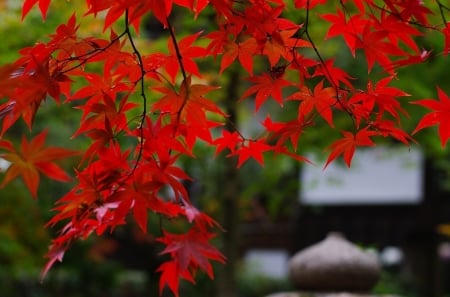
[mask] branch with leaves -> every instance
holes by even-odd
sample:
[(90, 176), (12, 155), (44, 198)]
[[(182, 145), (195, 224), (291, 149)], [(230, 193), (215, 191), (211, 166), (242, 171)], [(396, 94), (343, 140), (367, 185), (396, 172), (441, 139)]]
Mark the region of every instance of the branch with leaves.
[[(1, 125), (0, 157), (12, 162), (1, 185), (5, 186), (16, 177), (22, 177), (32, 196), (36, 197), (41, 173), (60, 182), (70, 178), (54, 161), (75, 156), (73, 151), (45, 146), (46, 132), (42, 132), (31, 141), (23, 140), (19, 150), (8, 139), (8, 132), (21, 117), (32, 130), (36, 114), (50, 97), (58, 103), (73, 104), (82, 112), (80, 125), (72, 136), (89, 138), (90, 145), (82, 153), (74, 174), (75, 186), (58, 201), (49, 226), (64, 225), (50, 247), (43, 278), (56, 261), (62, 261), (64, 254), (75, 240), (84, 239), (93, 234), (100, 235), (126, 222), (130, 213), (143, 232), (147, 232), (148, 216), (155, 215), (172, 220), (185, 220), (189, 226), (184, 234), (173, 234), (164, 229), (158, 240), (166, 246), (162, 252), (171, 258), (159, 268), (161, 289), (167, 285), (177, 297), (180, 277), (192, 282), (198, 269), (213, 277), (211, 261), (225, 262), (225, 258), (210, 242), (219, 224), (193, 205), (183, 182), (192, 179), (178, 164), (180, 156), (195, 157), (194, 148), (201, 141), (234, 159), (238, 168), (252, 158), (263, 165), (266, 153), (286, 155), (300, 161), (308, 161), (298, 153), (303, 133), (322, 121), (332, 130), (341, 130), (342, 137), (331, 142), (325, 166), (342, 156), (349, 167), (356, 148), (376, 145), (378, 140), (388, 138), (409, 145), (416, 140), (400, 126), (401, 116), (407, 114), (401, 98), (408, 96), (407, 92), (391, 85), (392, 79), (401, 79), (396, 70), (427, 61), (432, 56), (447, 61), (450, 50), (450, 24), (447, 20), (449, 8), (440, 1), (430, 4), (414, 1), (368, 0), (342, 1), (331, 11), (324, 11), (324, 0), (297, 0), (292, 3), (281, 0), (207, 0), (197, 1), (175, 0), (153, 1), (142, 0), (124, 1), (88, 0), (83, 16), (92, 15), (103, 20), (104, 30), (111, 32), (108, 40), (94, 36), (80, 37), (75, 13), (66, 23), (58, 26), (48, 42), (41, 42), (20, 51), (21, 57), (16, 61), (0, 67), (0, 97), (7, 99), (0, 107)], [(254, 100), (256, 113), (272, 99), (286, 112), (295, 109), (295, 119), (277, 119), (270, 112), (261, 124), (262, 134), (255, 137), (244, 136), (228, 119), (213, 95), (221, 87), (195, 82), (203, 76), (197, 61), (218, 61), (207, 71), (225, 75), (231, 66), (240, 67), (249, 86), (240, 97), (227, 100)], [(447, 94), (438, 87), (439, 100), (423, 99), (412, 103), (432, 110), (418, 124), (413, 134), (428, 126), (439, 125), (439, 136), (444, 147), (450, 135), (447, 112), (450, 106)], [(357, 87), (352, 73), (338, 66), (335, 60), (324, 55), (320, 49), (333, 39), (341, 39), (354, 59), (363, 59), (367, 68), (366, 87)], [(168, 31), (167, 52), (143, 52), (136, 41), (143, 17), (151, 14)], [(194, 20), (207, 11), (214, 16), (215, 26), (180, 38), (169, 18), (175, 6), (187, 9)], [(325, 39), (321, 46), (309, 30), (314, 21), (312, 13), (319, 15), (320, 21), (328, 24)], [(23, 19), (37, 4), (45, 20), (51, 0), (24, 0)], [(435, 33), (443, 35), (442, 47), (422, 49), (421, 39)], [(283, 13), (291, 8), (305, 17), (301, 24), (284, 17)], [(351, 118), (351, 130), (338, 126), (335, 118), (341, 115)], [(112, 27), (123, 20), (126, 26), (121, 34), (116, 34)], [(266, 64), (265, 71), (254, 65)], [(101, 67), (101, 73), (92, 69)], [(168, 188), (174, 194), (166, 195)], [(236, 128), (230, 131), (225, 126)]]

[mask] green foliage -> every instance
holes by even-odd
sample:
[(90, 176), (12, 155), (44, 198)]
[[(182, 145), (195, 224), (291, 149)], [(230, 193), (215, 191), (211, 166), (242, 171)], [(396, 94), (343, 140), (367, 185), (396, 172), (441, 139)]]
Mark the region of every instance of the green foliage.
[(292, 286), (287, 279), (277, 279), (262, 275), (249, 275), (244, 272), (240, 274), (238, 281), (238, 292), (239, 296), (244, 297), (260, 297), (275, 293), (293, 290)]
[(26, 191), (19, 182), (15, 182), (7, 191), (2, 191), (0, 202), (0, 271), (13, 274), (29, 270), (39, 270), (42, 266), (44, 262), (43, 255), (45, 253), (49, 238), (48, 232), (44, 227), (45, 222), (40, 209), (36, 201), (30, 201)]

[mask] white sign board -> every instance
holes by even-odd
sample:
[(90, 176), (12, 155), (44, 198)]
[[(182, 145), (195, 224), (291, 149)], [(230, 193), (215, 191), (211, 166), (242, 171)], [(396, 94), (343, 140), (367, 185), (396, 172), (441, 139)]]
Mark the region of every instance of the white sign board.
[(286, 250), (274, 249), (250, 249), (245, 253), (244, 260), (246, 265), (247, 271), (245, 271), (249, 274), (269, 277), (275, 279), (282, 279), (287, 277), (288, 273), (288, 267), (289, 255)]
[(398, 148), (377, 147), (366, 149), (360, 149), (356, 151), (352, 161), (351, 168), (347, 168), (343, 163), (336, 160), (323, 170), (323, 162), (316, 161), (313, 155), (308, 156), (316, 165), (306, 164), (302, 168), (300, 180), (301, 184), (300, 201), (307, 205), (346, 205), (353, 204), (357, 205), (366, 204), (417, 204), (421, 202), (423, 196), (424, 182), (423, 157), (421, 152), (417, 149), (405, 147)]

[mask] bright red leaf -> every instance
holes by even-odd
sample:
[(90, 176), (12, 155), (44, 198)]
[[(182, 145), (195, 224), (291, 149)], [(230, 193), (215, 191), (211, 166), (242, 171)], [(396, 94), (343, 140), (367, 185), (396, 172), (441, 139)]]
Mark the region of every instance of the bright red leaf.
[(253, 57), (256, 52), (258, 47), (257, 42), (254, 38), (249, 38), (244, 41), (237, 44), (233, 42), (227, 42), (224, 46), (224, 53), (222, 57), (221, 63), (221, 67), (220, 72), (222, 72), (233, 63), (236, 58), (237, 58), (246, 71), (251, 75), (253, 75)]
[(298, 114), (304, 118), (311, 113), (314, 108), (319, 114), (320, 114), (322, 118), (326, 120), (328, 124), (332, 127), (334, 126), (333, 121), (332, 114), (332, 110), (333, 106), (337, 104), (336, 95), (336, 90), (331, 87), (323, 87), (324, 82), (322, 79), (315, 87), (313, 92), (305, 86), (301, 86), (301, 90), (293, 94), (288, 98), (292, 100), (298, 100), (302, 102), (300, 103)]
[(450, 98), (442, 89), (438, 88), (438, 93), (439, 101), (431, 99), (425, 99), (412, 102), (410, 103), (420, 105), (432, 110), (432, 111), (424, 116), (420, 121), (413, 132), (413, 134), (417, 133), (418, 131), (422, 129), (430, 126), (439, 125), (439, 135), (441, 142), (442, 147), (444, 147), (450, 137)]
[(347, 166), (350, 167), (353, 156), (355, 151), (358, 146), (374, 146), (375, 144), (370, 137), (378, 134), (373, 131), (366, 129), (361, 129), (356, 134), (346, 131), (342, 131), (344, 137), (334, 142), (329, 148), (331, 151), (327, 160), (325, 164), (324, 169), (326, 167), (334, 160), (339, 156), (342, 155)]
[(270, 145), (266, 144), (264, 140), (260, 140), (254, 141), (250, 140), (246, 142), (248, 143), (243, 143), (242, 146), (237, 149), (233, 155), (238, 155), (238, 161), (237, 168), (241, 167), (248, 159), (252, 158), (262, 165), (264, 164), (263, 153), (272, 150), (272, 148)]
[(280, 77), (274, 77), (266, 72), (261, 75), (251, 77), (247, 79), (254, 84), (254, 85), (247, 89), (242, 96), (241, 99), (246, 98), (252, 95), (252, 94), (256, 94), (256, 101), (255, 106), (257, 112), (264, 103), (270, 96), (276, 100), (282, 107), (283, 103), (283, 93), (282, 91), (284, 87), (291, 85), (292, 83)]
[(39, 8), (43, 19), (47, 19), (46, 18), (47, 13), (51, 0), (25, 0), (23, 4), (22, 11), (22, 19), (24, 19), (31, 9), (32, 7), (38, 3)]
[(443, 28), (444, 39), (445, 37), (444, 51), (443, 49), (444, 55), (448, 55), (450, 52), (450, 22), (447, 22), (447, 23), (444, 29)]
[(192, 228), (185, 234), (180, 235), (164, 232), (164, 236), (158, 239), (167, 246), (161, 253), (170, 255), (173, 261), (164, 264), (158, 269), (163, 275), (160, 280), (160, 290), (167, 285), (177, 297), (178, 294), (178, 285), (180, 277), (193, 282), (192, 276), (198, 268), (207, 273), (211, 279), (214, 275), (210, 261), (216, 261), (222, 263), (226, 262), (224, 256), (213, 246), (209, 242), (214, 236), (202, 230)]
[(0, 140), (0, 147), (8, 152), (0, 154), (0, 157), (11, 163), (0, 186), (3, 187), (17, 177), (21, 176), (33, 197), (36, 198), (40, 179), (39, 172), (55, 180), (62, 181), (69, 181), (70, 177), (62, 169), (56, 165), (53, 161), (66, 158), (77, 154), (77, 152), (61, 148), (53, 147), (45, 147), (44, 143), (47, 135), (47, 131), (43, 131), (29, 142), (23, 137), (20, 149), (16, 150), (11, 142), (6, 140)]
[[(190, 74), (201, 77), (200, 72), (196, 63), (193, 59), (205, 56), (207, 52), (203, 47), (195, 46), (193, 44), (203, 32), (199, 32), (188, 36), (180, 40), (178, 43), (179, 54), (184, 58), (181, 61), (185, 70)], [(168, 56), (164, 66), (171, 79), (173, 83), (180, 68), (180, 63), (178, 54), (175, 49), (175, 46), (172, 39), (169, 39), (168, 43), (168, 47), (170, 55)]]

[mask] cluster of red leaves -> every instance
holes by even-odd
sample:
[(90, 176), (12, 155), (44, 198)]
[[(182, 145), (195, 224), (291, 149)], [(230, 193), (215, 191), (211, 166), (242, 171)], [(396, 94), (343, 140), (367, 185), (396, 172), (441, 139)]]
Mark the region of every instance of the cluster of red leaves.
[[(0, 106), (3, 136), (20, 117), (32, 129), (34, 119), (43, 101), (50, 97), (57, 102), (77, 104), (77, 109), (82, 111), (80, 126), (73, 136), (83, 136), (90, 139), (90, 146), (85, 150), (75, 172), (76, 186), (58, 201), (50, 226), (64, 224), (48, 253), (49, 261), (44, 270), (43, 276), (56, 261), (61, 261), (65, 252), (74, 240), (86, 238), (93, 233), (100, 235), (126, 222), (127, 216), (131, 214), (144, 233), (150, 213), (172, 219), (184, 219), (191, 225), (185, 234), (163, 233), (158, 241), (166, 246), (162, 253), (170, 256), (170, 260), (161, 266), (161, 288), (167, 286), (178, 296), (179, 277), (193, 282), (195, 272), (200, 269), (213, 277), (210, 260), (224, 262), (224, 256), (210, 244), (216, 222), (193, 206), (183, 182), (191, 178), (176, 164), (180, 155), (194, 157), (193, 149), (198, 139), (237, 158), (237, 168), (251, 158), (264, 165), (264, 153), (284, 154), (301, 161), (306, 160), (296, 153), (303, 132), (322, 120), (334, 130), (336, 114), (348, 115), (353, 123), (352, 131), (342, 131), (342, 137), (331, 143), (327, 165), (341, 155), (349, 167), (355, 150), (362, 146), (373, 146), (377, 137), (389, 137), (408, 145), (413, 139), (400, 125), (400, 116), (406, 114), (401, 99), (408, 93), (390, 85), (398, 68), (425, 61), (433, 50), (446, 58), (450, 50), (450, 24), (445, 21), (445, 13), (449, 8), (437, 1), (434, 8), (416, 0), (369, 0), (341, 1), (334, 12), (320, 14), (320, 18), (330, 24), (325, 39), (342, 38), (354, 58), (365, 58), (369, 75), (375, 67), (385, 75), (373, 82), (369, 80), (365, 88), (356, 88), (351, 74), (336, 66), (334, 60), (323, 57), (309, 33), (311, 11), (318, 12), (325, 0), (294, 0), (295, 9), (305, 16), (305, 23), (298, 24), (281, 16), (287, 8), (284, 0), (253, 0), (243, 1), (221, 0), (87, 0), (86, 15), (104, 15), (104, 29), (111, 31), (109, 39), (79, 36), (76, 15), (59, 26), (46, 43), (38, 43), (21, 51), (21, 56), (16, 62), (0, 67), (0, 97), (9, 99)], [(282, 107), (295, 104), (297, 118), (286, 121), (276, 121), (269, 115), (262, 124), (266, 132), (258, 138), (247, 138), (238, 131), (223, 130), (227, 116), (210, 94), (218, 87), (193, 82), (193, 77), (201, 77), (197, 59), (206, 58), (220, 59), (218, 73), (225, 73), (232, 64), (239, 64), (248, 75), (248, 88), (239, 99), (254, 98), (256, 111), (260, 110), (271, 97)], [(42, 132), (29, 142), (24, 139), (19, 151), (7, 140), (0, 141), (0, 149), (7, 151), (0, 156), (12, 163), (1, 186), (20, 175), (35, 198), (37, 194), (40, 172), (53, 179), (65, 182), (70, 177), (52, 161), (72, 156), (76, 153), (60, 148), (44, 147), (46, 133)], [(132, 27), (138, 32), (143, 16), (151, 13), (169, 32), (168, 53), (154, 52), (143, 55), (133, 40)], [(178, 40), (168, 18), (174, 5), (188, 8), (194, 19), (206, 9), (215, 14), (216, 26), (209, 32), (192, 34)], [(440, 125), (439, 132), (443, 146), (450, 136), (449, 118), (450, 102), (447, 95), (439, 88), (439, 101), (428, 99), (415, 102), (432, 110), (417, 126), (416, 131), (432, 125)], [(421, 50), (416, 39), (428, 32), (441, 32), (445, 38), (443, 48)], [(51, 0), (24, 0), (23, 17), (37, 4), (45, 19)], [(109, 28), (122, 17), (127, 25), (123, 33), (117, 34)], [(433, 9), (441, 11), (443, 24), (431, 24), (429, 19)], [(269, 70), (256, 73), (256, 61), (266, 63)], [(89, 64), (101, 65), (102, 74), (89, 71)], [(133, 94), (141, 95), (142, 103), (131, 100)], [(147, 99), (149, 91), (157, 99), (151, 103)], [(220, 136), (214, 138), (213, 129), (222, 129)]]

